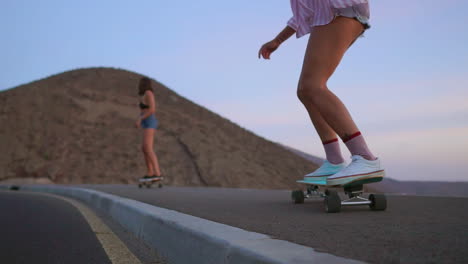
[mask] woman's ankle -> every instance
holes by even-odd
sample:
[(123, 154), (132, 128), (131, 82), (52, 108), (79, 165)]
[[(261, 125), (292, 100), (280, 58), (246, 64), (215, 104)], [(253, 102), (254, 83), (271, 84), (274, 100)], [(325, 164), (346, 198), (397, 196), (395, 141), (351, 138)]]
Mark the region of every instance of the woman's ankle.
[(347, 138), (342, 140), (343, 141), (352, 155), (358, 155), (363, 157), (364, 159), (369, 160), (375, 160), (378, 158), (377, 157), (373, 155), (373, 154), (368, 147), (364, 138), (360, 132), (358, 131)]
[(344, 162), (344, 160), (341, 153), (338, 140), (339, 139), (336, 138), (322, 142), (324, 147), (325, 152), (327, 161), (331, 163), (332, 164), (340, 164)]

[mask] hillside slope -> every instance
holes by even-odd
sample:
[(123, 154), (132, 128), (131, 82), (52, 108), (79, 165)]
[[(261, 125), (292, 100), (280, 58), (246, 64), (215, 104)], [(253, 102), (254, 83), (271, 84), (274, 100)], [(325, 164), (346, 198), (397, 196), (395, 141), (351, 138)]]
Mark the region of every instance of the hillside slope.
[[(109, 68), (90, 68), (69, 71), (11, 89), (0, 93), (0, 179), (23, 177), (46, 177), (56, 183), (132, 183), (145, 172), (143, 158), (140, 152), (141, 131), (133, 127), (139, 112), (136, 86), (141, 75), (127, 71)], [(222, 117), (178, 95), (158, 82), (154, 82), (158, 118), (160, 123), (155, 142), (155, 150), (159, 158), (163, 173), (169, 185), (210, 186), (264, 188), (292, 188), (296, 179), (316, 168), (315, 164), (274, 143), (257, 136)]]

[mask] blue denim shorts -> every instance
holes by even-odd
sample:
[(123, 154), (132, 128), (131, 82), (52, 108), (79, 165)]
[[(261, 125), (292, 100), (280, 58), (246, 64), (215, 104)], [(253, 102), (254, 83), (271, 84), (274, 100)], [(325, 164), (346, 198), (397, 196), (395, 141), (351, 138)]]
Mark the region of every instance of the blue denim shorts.
[(351, 18), (353, 18), (360, 22), (364, 27), (364, 31), (370, 28), (369, 20), (370, 16), (369, 8), (368, 4), (358, 4), (353, 6), (345, 8), (339, 8), (335, 9), (335, 15), (337, 16), (341, 16)]
[(155, 116), (153, 114), (148, 117), (142, 120), (141, 125), (143, 129), (149, 129), (147, 128), (157, 129), (159, 123)]

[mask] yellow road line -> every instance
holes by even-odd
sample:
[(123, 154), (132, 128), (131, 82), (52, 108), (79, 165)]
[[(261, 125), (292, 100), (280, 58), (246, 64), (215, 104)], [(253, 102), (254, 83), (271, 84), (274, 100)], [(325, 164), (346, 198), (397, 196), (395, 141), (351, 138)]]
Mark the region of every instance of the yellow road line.
[(39, 193), (41, 194), (54, 197), (65, 201), (71, 204), (79, 210), (86, 220), (98, 239), (105, 251), (110, 260), (114, 264), (141, 264), (138, 258), (134, 256), (131, 252), (126, 246), (112, 231), (107, 225), (102, 222), (100, 218), (95, 215), (89, 208), (80, 202), (75, 200), (60, 196), (52, 194), (47, 193)]

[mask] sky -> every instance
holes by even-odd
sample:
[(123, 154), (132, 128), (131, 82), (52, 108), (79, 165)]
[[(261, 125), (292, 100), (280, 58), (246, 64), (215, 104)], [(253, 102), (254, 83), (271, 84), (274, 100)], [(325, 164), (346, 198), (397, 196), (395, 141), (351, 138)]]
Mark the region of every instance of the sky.
[[(292, 15), (288, 0), (187, 1), (142, 0), (138, 1), (108, 0), (93, 1), (31, 0), (2, 0), (0, 11), (0, 91), (68, 70), (87, 67), (112, 67), (125, 69), (147, 75), (159, 81), (181, 95), (229, 119), (243, 127), (267, 139), (287, 145), (317, 156), (325, 157), (321, 142), (295, 93), (308, 37), (290, 38), (274, 53), (269, 61), (257, 59), (257, 53), (261, 45), (275, 37)], [(382, 161), (388, 177), (400, 180), (441, 181), (468, 181), (468, 48), (467, 14), (468, 0), (394, 0), (390, 1), (370, 0), (372, 27), (348, 51), (329, 83), (329, 88), (345, 103), (372, 150)], [(351, 156), (343, 144), (342, 150), (345, 157)]]

